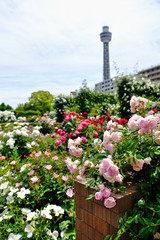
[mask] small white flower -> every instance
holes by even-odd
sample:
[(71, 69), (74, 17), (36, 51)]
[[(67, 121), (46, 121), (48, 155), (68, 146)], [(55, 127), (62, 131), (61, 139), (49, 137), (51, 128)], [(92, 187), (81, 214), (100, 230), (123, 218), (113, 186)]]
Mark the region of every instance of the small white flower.
[(46, 234), (52, 237), (52, 239), (57, 240), (59, 233), (58, 235), (58, 231), (55, 230), (54, 232), (50, 232), (52, 231), (48, 229), (47, 230)]
[(47, 218), (48, 219), (52, 219), (52, 215), (50, 215), (50, 211), (46, 209), (45, 209), (41, 211), (41, 216), (43, 216)]
[(29, 143), (27, 143), (26, 146), (28, 148), (32, 148), (31, 144)]
[(38, 130), (34, 129), (32, 133), (32, 136), (39, 136), (40, 134), (40, 132)]
[(17, 197), (23, 199), (25, 198), (25, 193), (20, 191), (21, 192), (17, 192)]
[(38, 216), (39, 215), (35, 212), (29, 212), (27, 215), (27, 221), (31, 221), (32, 219), (36, 219)]
[(8, 187), (9, 182), (8, 181), (3, 183), (0, 185), (0, 190), (5, 189)]
[(62, 231), (60, 235), (63, 240), (70, 238), (69, 237), (67, 234)]
[(22, 235), (18, 234), (17, 235), (12, 233), (10, 233), (8, 237), (8, 240), (16, 240), (20, 239)]
[(27, 224), (24, 230), (26, 233), (27, 231), (27, 237), (30, 238), (32, 237), (34, 230), (35, 230), (33, 226), (35, 226), (35, 222), (33, 222), (35, 221), (31, 222), (31, 224)]
[(63, 210), (60, 206), (56, 206), (54, 209), (55, 216), (59, 216), (60, 214), (64, 214), (64, 208)]
[(22, 208), (21, 210), (24, 215), (26, 215), (31, 212), (31, 210), (26, 208)]

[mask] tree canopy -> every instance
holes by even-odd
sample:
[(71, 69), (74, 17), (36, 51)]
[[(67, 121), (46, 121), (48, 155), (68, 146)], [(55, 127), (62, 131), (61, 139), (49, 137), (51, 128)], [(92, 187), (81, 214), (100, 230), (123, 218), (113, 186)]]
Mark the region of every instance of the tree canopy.
[(43, 114), (47, 112), (47, 111), (51, 111), (52, 109), (53, 104), (53, 100), (54, 98), (52, 94), (48, 91), (38, 90), (40, 91), (34, 92), (32, 93), (30, 99), (29, 97), (29, 102), (25, 104), (24, 108), (27, 110), (28, 109), (37, 110), (41, 112), (41, 114)]

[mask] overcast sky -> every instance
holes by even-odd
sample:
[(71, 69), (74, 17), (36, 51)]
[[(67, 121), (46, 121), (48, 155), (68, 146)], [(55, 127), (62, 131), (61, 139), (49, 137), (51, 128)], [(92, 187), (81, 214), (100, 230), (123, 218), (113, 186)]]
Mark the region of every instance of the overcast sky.
[(46, 90), (55, 95), (61, 94), (69, 95), (70, 91), (81, 88), (83, 79), (86, 79), (89, 87), (94, 88), (95, 84), (103, 80), (103, 45), (100, 39), (99, 35), (102, 31), (103, 26), (108, 25), (109, 29), (112, 33), (112, 39), (109, 45), (110, 56), (111, 78), (117, 74), (115, 68), (118, 68), (120, 73), (133, 73), (154, 65), (160, 65), (160, 0), (56, 0), (0, 0), (0, 101), (15, 107), (20, 103), (25, 103), (31, 95), (31, 93), (40, 90)]

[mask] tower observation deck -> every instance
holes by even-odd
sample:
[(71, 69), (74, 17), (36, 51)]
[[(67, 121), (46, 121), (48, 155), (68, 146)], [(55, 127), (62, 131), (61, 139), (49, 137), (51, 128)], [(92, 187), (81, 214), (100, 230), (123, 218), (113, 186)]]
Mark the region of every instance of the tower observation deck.
[(106, 79), (110, 79), (110, 69), (109, 54), (109, 43), (111, 40), (112, 33), (110, 31), (109, 33), (109, 28), (108, 26), (104, 26), (103, 28), (103, 32), (101, 33), (100, 34), (100, 38), (103, 43), (103, 81), (108, 80)]

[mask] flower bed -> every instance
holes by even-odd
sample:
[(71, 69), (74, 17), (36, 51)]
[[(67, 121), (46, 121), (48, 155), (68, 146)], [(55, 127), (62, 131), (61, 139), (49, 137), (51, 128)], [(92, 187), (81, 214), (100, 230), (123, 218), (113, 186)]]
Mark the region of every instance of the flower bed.
[[(148, 240), (160, 232), (160, 195), (159, 197), (160, 189), (159, 181), (160, 165), (160, 119), (155, 110), (149, 111), (145, 109), (147, 103), (145, 99), (133, 97), (131, 100), (132, 111), (141, 111), (141, 115), (135, 114), (128, 120), (124, 119), (117, 119), (111, 115), (105, 116), (90, 116), (86, 113), (80, 114), (73, 112), (65, 113), (66, 117), (62, 126), (53, 121), (49, 117), (45, 116), (35, 122), (32, 126), (27, 123), (16, 122), (4, 125), (0, 132), (0, 200), (1, 204), (0, 215), (0, 239), (25, 239), (29, 238), (34, 239), (75, 239), (74, 204), (74, 183), (75, 179), (85, 181), (86, 186), (96, 191), (89, 195), (90, 200), (85, 200), (86, 195), (82, 196), (78, 202), (81, 210), (77, 213), (76, 226), (84, 230), (80, 235), (84, 237), (87, 232), (94, 234), (98, 240), (98, 235), (112, 234), (107, 239), (111, 240), (117, 234), (116, 240), (124, 236), (129, 232), (130, 238), (134, 240), (143, 239)], [(130, 215), (124, 215), (125, 209), (124, 207), (133, 204), (125, 203), (131, 198), (131, 194), (126, 193), (125, 185), (127, 181), (134, 182), (140, 182), (139, 190), (143, 193), (143, 197), (136, 202)], [(92, 212), (100, 215), (91, 218), (92, 225), (87, 227), (79, 225), (85, 218), (88, 223)], [(108, 215), (109, 221), (104, 224), (104, 212), (112, 212)], [(78, 188), (75, 184), (76, 195), (75, 196), (77, 205), (77, 196), (81, 196)], [(122, 194), (125, 202), (117, 198), (118, 194)], [(93, 231), (93, 219), (97, 221), (95, 225), (97, 229)], [(85, 208), (82, 210), (82, 202)], [(97, 204), (93, 209), (93, 203)], [(119, 225), (117, 229), (118, 218), (119, 220)], [(106, 233), (103, 228), (103, 223), (105, 227)], [(84, 189), (80, 188), (84, 194)], [(36, 122), (38, 126), (34, 126)]]

